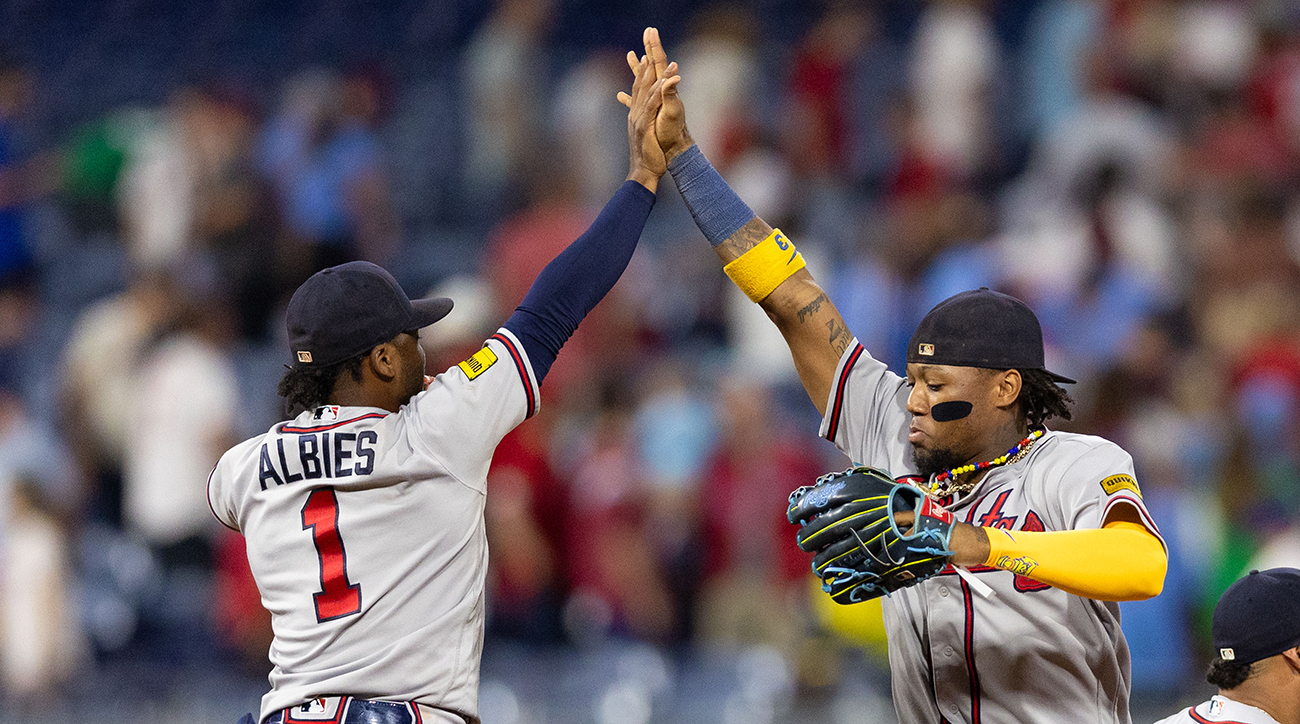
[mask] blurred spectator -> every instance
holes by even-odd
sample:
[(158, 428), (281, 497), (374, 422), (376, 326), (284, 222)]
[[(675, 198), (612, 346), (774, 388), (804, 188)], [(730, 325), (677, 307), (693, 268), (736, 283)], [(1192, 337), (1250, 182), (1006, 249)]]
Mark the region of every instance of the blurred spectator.
[(497, 0), (490, 17), (480, 26), (462, 55), (461, 82), (466, 93), (468, 141), (465, 156), (465, 180), (469, 193), (468, 202), (475, 206), (470, 215), (488, 223), (508, 211), (514, 186), (533, 161), (541, 130), (541, 114), (535, 112), (549, 73), (549, 48), (543, 41), (554, 20), (555, 4), (554, 0)]
[(1087, 81), (1087, 63), (1090, 50), (1098, 40), (1103, 28), (1103, 4), (1089, 0), (1047, 0), (1038, 5), (1030, 19), (1021, 63), (1026, 79), (1026, 110), (1031, 130), (1036, 132), (1053, 127), (1074, 113), (1084, 100)]
[(124, 528), (152, 546), (166, 570), (177, 566), (212, 568), (211, 534), (216, 529), (206, 496), (206, 480), (221, 454), (236, 442), (234, 428), (239, 395), (234, 369), (226, 350), (230, 342), (229, 311), (210, 299), (182, 299), (176, 324), (143, 349), (135, 362), (124, 450)]
[(721, 439), (702, 476), (705, 483), (700, 505), (706, 545), (698, 617), (699, 636), (703, 641), (730, 644), (768, 644), (791, 655), (804, 632), (799, 611), (809, 583), (809, 558), (791, 544), (790, 527), (784, 514), (789, 492), (800, 485), (809, 484), (825, 471), (803, 435), (792, 429), (766, 387), (735, 375), (722, 382), (719, 401)]
[(558, 154), (549, 154), (545, 162), (545, 176), (552, 176), (556, 164), (578, 172), (572, 175), (579, 187), (577, 197), (584, 206), (600, 207), (608, 196), (610, 189), (617, 188), (626, 175), (626, 108), (608, 100), (626, 87), (631, 76), (623, 53), (603, 50), (594, 53), (570, 69), (557, 83), (550, 136), (557, 139)]
[(173, 263), (194, 248), (194, 234), (197, 185), (194, 135), (202, 125), (207, 99), (195, 88), (183, 88), (173, 92), (165, 108), (145, 116), (146, 120), (137, 127), (121, 173), (122, 178), (118, 189), (123, 241), (133, 264), (143, 269), (162, 269)]
[(691, 109), (691, 135), (719, 168), (725, 171), (734, 159), (758, 119), (756, 89), (759, 79), (759, 57), (755, 44), (757, 29), (752, 11), (743, 5), (715, 5), (700, 11), (690, 24), (691, 35), (675, 47), (674, 56), (683, 72), (683, 84), (678, 88), (684, 104)]
[(126, 290), (84, 309), (69, 334), (61, 369), (61, 428), (87, 481), (91, 486), (91, 515), (113, 524), (121, 525), (122, 466), (127, 452), (131, 412), (141, 400), (134, 377), (148, 345), (162, 329), (171, 324), (181, 298), (171, 275), (161, 271), (137, 271)]
[(324, 70), (301, 71), (287, 81), (278, 113), (267, 123), (259, 150), (261, 168), (272, 180), (288, 236), (285, 263), (296, 264), (296, 276), (304, 278), (318, 269), (357, 259), (384, 262), (395, 252), (402, 233), (389, 196), (389, 184), (383, 164), (376, 128), (382, 108), (375, 78), (359, 73), (341, 77)]
[(960, 178), (970, 178), (987, 169), (993, 157), (992, 132), (994, 123), (992, 101), (993, 88), (1001, 60), (999, 47), (982, 0), (935, 0), (928, 4), (920, 19), (913, 43), (910, 73), (911, 91), (915, 101), (926, 155), (940, 163), (944, 171)]
[(644, 471), (640, 464), (632, 429), (633, 402), (626, 381), (614, 379), (603, 383), (597, 409), (582, 416), (582, 428), (569, 445), (578, 452), (569, 475), (571, 512), (565, 538), (572, 569), (573, 591), (565, 606), (565, 627), (571, 638), (582, 645), (597, 642), (609, 634), (619, 634), (650, 642), (668, 642), (677, 628), (672, 593), (646, 523)]
[(8, 515), (4, 501), (10, 489), (20, 482), (32, 488), (31, 495), (39, 495), (43, 510), (57, 517), (61, 523), (69, 523), (82, 513), (84, 488), (71, 454), (51, 429), (33, 417), (14, 390), (0, 383), (0, 530), (4, 529)]
[(647, 518), (644, 530), (666, 575), (673, 600), (676, 625), (674, 639), (683, 640), (691, 636), (693, 611), (700, 574), (701, 490), (705, 465), (714, 447), (716, 425), (712, 406), (688, 378), (686, 366), (676, 360), (659, 360), (644, 373), (641, 401), (632, 424), (640, 463), (645, 477)]
[(30, 150), (23, 148), (22, 134), (19, 126), (31, 103), (33, 88), (33, 78), (25, 65), (11, 52), (0, 48), (0, 290), (28, 281), (34, 271), (32, 251), (24, 225), (24, 212), (32, 200), (50, 185), (49, 174), (43, 157), (29, 157)]
[(816, 178), (845, 175), (852, 158), (849, 113), (852, 108), (851, 76), (853, 63), (875, 32), (874, 19), (866, 8), (848, 3), (834, 6), (823, 15), (803, 39), (796, 53), (790, 73), (787, 122), (783, 125), (788, 134), (787, 153), (800, 175)]
[(563, 542), (564, 531), (571, 515), (564, 486), (552, 471), (545, 455), (545, 438), (538, 435), (539, 426), (533, 425), (517, 428), (504, 438), (496, 450), (488, 476), (488, 492), (485, 515), (491, 556), (488, 587), (491, 603), (490, 630), (495, 634), (535, 643), (554, 643), (563, 637), (561, 610), (567, 587)]
[(10, 697), (8, 705), (30, 715), (50, 707), (61, 686), (65, 684), (87, 663), (88, 647), (76, 611), (66, 529), (59, 519), (59, 512), (49, 504), (41, 486), (20, 478), (6, 488), (8, 515), (0, 540), (6, 561), (0, 581), (0, 629), (4, 638), (0, 650), (0, 666), (5, 694)]
[(62, 149), (61, 199), (69, 221), (79, 237), (88, 238), (100, 235), (116, 236), (119, 230), (118, 198), (121, 193), (120, 185), (134, 138), (141, 133), (140, 125), (151, 123), (148, 112), (141, 110), (123, 110), (87, 123), (77, 129)]
[(190, 121), (188, 139), (194, 185), (193, 237), (196, 250), (212, 260), (217, 275), (234, 301), (239, 330), (245, 338), (263, 340), (278, 299), (292, 291), (275, 255), (275, 211), (270, 190), (256, 169), (255, 142), (259, 127), (252, 101), (240, 89), (230, 86), (205, 89)]

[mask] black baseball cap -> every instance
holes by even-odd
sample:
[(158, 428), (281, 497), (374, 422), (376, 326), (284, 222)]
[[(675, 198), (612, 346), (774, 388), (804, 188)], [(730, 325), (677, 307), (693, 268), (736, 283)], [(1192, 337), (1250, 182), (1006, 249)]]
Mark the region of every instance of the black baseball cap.
[(294, 292), (287, 309), (287, 327), (295, 367), (325, 367), (344, 361), (392, 339), (402, 332), (425, 327), (446, 316), (452, 309), (453, 301), (445, 296), (411, 301), (391, 274), (379, 266), (366, 261), (355, 261), (328, 268), (314, 274)]
[(1212, 637), (1215, 653), (1224, 660), (1248, 664), (1276, 655), (1300, 645), (1300, 570), (1293, 568), (1273, 568), (1261, 571), (1254, 570), (1231, 585), (1220, 598), (1212, 617)]
[(1046, 370), (1041, 326), (1037, 317), (1025, 303), (1011, 296), (983, 288), (959, 293), (941, 302), (928, 312), (911, 339), (906, 360), (910, 363), (963, 366), (996, 369), (1030, 369), (1043, 370), (1056, 382), (1073, 384), (1075, 380)]

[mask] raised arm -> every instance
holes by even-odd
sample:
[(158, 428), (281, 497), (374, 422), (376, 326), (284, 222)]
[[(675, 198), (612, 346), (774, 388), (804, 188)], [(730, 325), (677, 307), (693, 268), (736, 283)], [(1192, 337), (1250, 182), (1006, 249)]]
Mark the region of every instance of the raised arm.
[[(819, 413), (824, 413), (838, 361), (853, 339), (841, 315), (805, 267), (790, 241), (760, 218), (733, 192), (692, 140), (686, 126), (684, 106), (674, 85), (666, 86), (654, 129), (671, 173), (698, 227), (708, 240), (734, 282), (763, 308), (785, 337), (802, 383)], [(669, 63), (656, 28), (647, 28), (643, 37), (646, 55), (659, 78), (677, 78), (677, 63)], [(625, 94), (619, 94), (625, 105), (632, 100)]]
[(659, 179), (665, 171), (666, 162), (654, 135), (654, 119), (662, 99), (662, 88), (676, 85), (676, 79), (657, 80), (648, 61), (631, 59), (636, 77), (632, 94), (628, 99), (629, 173), (627, 178), (590, 227), (542, 270), (525, 297), (505, 325), (523, 344), (539, 383), (549, 370), (559, 351), (584, 317), (608, 292), (621, 276), (632, 256), (654, 202)]

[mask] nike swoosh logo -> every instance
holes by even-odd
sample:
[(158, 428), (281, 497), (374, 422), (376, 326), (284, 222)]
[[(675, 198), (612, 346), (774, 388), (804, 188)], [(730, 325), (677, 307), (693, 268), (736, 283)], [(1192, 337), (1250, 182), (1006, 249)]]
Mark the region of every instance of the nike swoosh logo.
[(790, 258), (787, 262), (787, 265), (793, 262), (798, 253), (796, 249), (795, 251), (792, 252), (792, 256)]

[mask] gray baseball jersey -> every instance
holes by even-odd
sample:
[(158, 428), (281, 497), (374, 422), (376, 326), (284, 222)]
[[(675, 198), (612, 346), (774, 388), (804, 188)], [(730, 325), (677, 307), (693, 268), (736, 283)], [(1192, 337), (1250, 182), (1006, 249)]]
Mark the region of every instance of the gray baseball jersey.
[(1221, 722), (1227, 724), (1280, 724), (1266, 712), (1256, 707), (1237, 702), (1217, 694), (1207, 701), (1179, 712), (1154, 724), (1205, 724)]
[(538, 409), (538, 386), (522, 346), (503, 328), (476, 355), (440, 375), (395, 414), (376, 408), (325, 406), (305, 413), (231, 449), (221, 458), (209, 481), (208, 499), (218, 520), (245, 535), (250, 566), (273, 624), (271, 690), (262, 700), (261, 719), (277, 710), (331, 694), (417, 702), (475, 719), (484, 623), (484, 582), (488, 556), (484, 526), (485, 481), (495, 446), (507, 432)]
[[(979, 566), (969, 570), (995, 592), (985, 599), (949, 567), (937, 576), (885, 598), (883, 607), (895, 704), (900, 724), (1007, 722), (1129, 722), (1130, 661), (1116, 603), (1082, 598), (1001, 569)], [(979, 526), (1045, 531), (1099, 528), (1115, 505), (1128, 505), (1137, 510), (1150, 531), (1159, 534), (1140, 497), (1130, 456), (1113, 443), (1097, 437), (1051, 431), (1036, 442), (1026, 457), (1012, 465), (991, 469), (976, 488), (961, 498), (941, 500), (960, 520)], [(905, 381), (869, 355), (855, 339), (840, 360), (820, 431), (856, 463), (883, 468), (900, 480), (920, 484), (907, 436), (912, 416), (905, 407), (910, 390)]]

